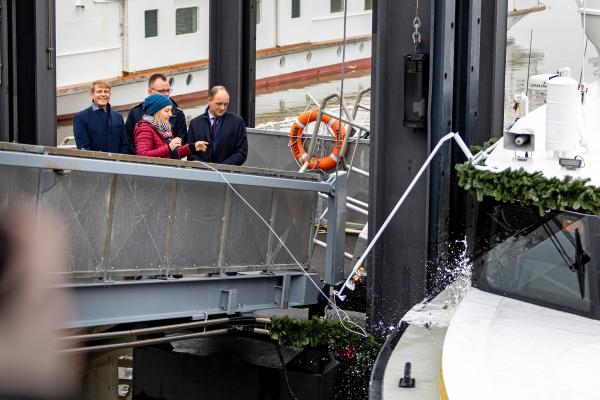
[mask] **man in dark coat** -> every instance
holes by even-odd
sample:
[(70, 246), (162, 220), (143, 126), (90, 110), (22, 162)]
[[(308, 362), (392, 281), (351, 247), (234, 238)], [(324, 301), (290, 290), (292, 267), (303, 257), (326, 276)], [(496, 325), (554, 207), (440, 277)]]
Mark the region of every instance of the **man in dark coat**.
[(248, 148), (246, 129), (244, 121), (239, 115), (227, 111), (229, 100), (229, 93), (225, 87), (219, 85), (211, 88), (209, 92), (208, 105), (204, 113), (191, 120), (188, 132), (188, 142), (194, 142), (200, 140), (210, 142), (205, 152), (190, 155), (188, 159), (222, 164), (241, 165), (245, 162), (247, 156)]
[[(178, 106), (172, 98), (170, 98), (173, 104), (172, 115), (169, 120), (172, 129), (172, 133), (177, 137), (181, 138), (183, 146), (187, 143), (186, 139), (187, 129), (185, 114)], [(132, 154), (136, 154), (134, 138), (134, 132), (135, 126), (142, 118), (144, 114), (143, 105), (142, 101), (129, 111), (125, 126), (132, 151)], [(148, 95), (157, 94), (161, 94), (168, 97), (173, 93), (168, 80), (164, 74), (154, 74), (149, 78), (148, 85)]]
[(111, 85), (106, 81), (95, 81), (90, 88), (90, 96), (92, 100), (91, 106), (76, 114), (73, 121), (73, 130), (77, 148), (88, 150), (130, 154), (130, 146), (124, 128), (124, 124), (122, 115), (112, 110), (109, 102), (111, 93)]

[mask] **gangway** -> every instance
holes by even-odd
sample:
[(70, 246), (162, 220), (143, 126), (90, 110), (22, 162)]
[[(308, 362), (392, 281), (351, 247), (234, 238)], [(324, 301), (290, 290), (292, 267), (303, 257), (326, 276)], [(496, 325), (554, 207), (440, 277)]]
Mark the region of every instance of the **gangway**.
[[(55, 211), (70, 231), (70, 261), (65, 275), (75, 300), (77, 319), (62, 322), (65, 327), (81, 327), (187, 317), (201, 320), (220, 314), (232, 314), (276, 307), (304, 306), (316, 303), (321, 280), (332, 284), (343, 279), (344, 251), (344, 229), (346, 222), (346, 173), (341, 173), (324, 182), (320, 175), (257, 168), (200, 164), (202, 163), (8, 143), (0, 143), (0, 203), (5, 205), (30, 199), (37, 207)], [(303, 272), (272, 232), (235, 193), (251, 204), (283, 241), (304, 270), (309, 270), (315, 208), (319, 193), (327, 194), (330, 226), (327, 235), (326, 269), (322, 277), (314, 272)]]

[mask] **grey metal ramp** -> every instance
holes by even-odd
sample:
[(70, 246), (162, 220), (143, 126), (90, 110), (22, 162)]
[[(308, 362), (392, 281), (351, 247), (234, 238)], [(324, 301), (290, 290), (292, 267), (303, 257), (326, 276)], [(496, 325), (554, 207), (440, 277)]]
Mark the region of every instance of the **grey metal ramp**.
[[(25, 198), (46, 209), (54, 210), (66, 226), (71, 242), (67, 277), (76, 295), (81, 315), (87, 315), (74, 325), (88, 326), (97, 322), (112, 323), (147, 319), (151, 315), (160, 318), (214, 314), (220, 312), (243, 311), (279, 306), (314, 304), (317, 300), (315, 286), (310, 282), (320, 280), (316, 274), (303, 274), (269, 228), (278, 233), (302, 267), (308, 269), (317, 192), (327, 193), (335, 204), (335, 182), (322, 182), (318, 175), (246, 167), (218, 166), (219, 173), (199, 163), (4, 143), (0, 143), (0, 204), (5, 206)], [(171, 290), (174, 286), (183, 287), (169, 279), (154, 280), (150, 290), (143, 291), (167, 303), (154, 313), (141, 307), (148, 304), (132, 294), (150, 282), (123, 281), (123, 276), (168, 278), (174, 275), (193, 278), (188, 284), (204, 293), (213, 293), (189, 310), (182, 305), (170, 309), (173, 297)], [(110, 293), (118, 293), (119, 304), (129, 304), (124, 314), (115, 310), (107, 311), (101, 304), (114, 304)], [(234, 192), (225, 179), (233, 186), (270, 226), (265, 225)], [(342, 255), (330, 254), (329, 267), (343, 265)], [(220, 304), (223, 289), (229, 302), (224, 309)], [(341, 223), (337, 240), (343, 240), (344, 219)], [(93, 292), (95, 302), (83, 301)], [(339, 272), (329, 272), (330, 279), (338, 278)], [(230, 274), (245, 274), (244, 281)], [(210, 279), (208, 274), (217, 275), (220, 279)]]

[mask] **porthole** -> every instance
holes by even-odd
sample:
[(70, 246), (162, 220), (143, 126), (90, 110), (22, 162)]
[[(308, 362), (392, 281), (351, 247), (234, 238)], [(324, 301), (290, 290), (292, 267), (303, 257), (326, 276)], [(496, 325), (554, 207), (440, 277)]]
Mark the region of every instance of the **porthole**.
[(174, 77), (170, 77), (172, 78), (169, 78), (168, 82), (171, 87), (173, 87), (175, 81)]
[(359, 46), (359, 52), (360, 52), (362, 53), (364, 49), (364, 43), (360, 43)]
[(193, 77), (191, 73), (187, 75), (186, 80), (186, 85), (188, 85), (189, 86), (193, 79)]
[(309, 62), (311, 61), (312, 57), (312, 53), (310, 50), (308, 53), (307, 51), (306, 57), (306, 61)]
[(279, 61), (279, 65), (282, 69), (285, 65), (285, 58), (286, 57), (282, 56)]
[(341, 45), (339, 48), (338, 46), (336, 53), (338, 57), (341, 56), (342, 50)]

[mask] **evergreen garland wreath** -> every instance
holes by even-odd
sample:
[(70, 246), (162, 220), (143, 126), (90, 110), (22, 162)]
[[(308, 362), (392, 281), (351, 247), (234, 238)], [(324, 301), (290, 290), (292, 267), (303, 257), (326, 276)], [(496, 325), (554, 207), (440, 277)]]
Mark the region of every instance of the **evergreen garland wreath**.
[(458, 172), (459, 185), (474, 196), (481, 202), (485, 196), (491, 197), (498, 201), (510, 203), (515, 203), (526, 206), (537, 206), (541, 215), (548, 209), (583, 211), (600, 215), (600, 189), (588, 184), (590, 179), (583, 179), (567, 176), (563, 179), (554, 178), (548, 179), (540, 172), (530, 173), (521, 168), (517, 170), (506, 169), (500, 172), (494, 172), (478, 170), (471, 162), (457, 164), (455, 168)]

